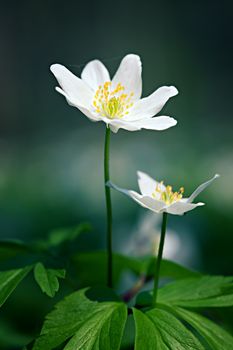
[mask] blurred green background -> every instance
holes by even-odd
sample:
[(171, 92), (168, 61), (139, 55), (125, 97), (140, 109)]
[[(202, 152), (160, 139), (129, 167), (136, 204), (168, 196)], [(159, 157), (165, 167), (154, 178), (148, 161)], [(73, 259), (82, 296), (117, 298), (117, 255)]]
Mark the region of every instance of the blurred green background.
[[(2, 1), (0, 7), (1, 82), (0, 87), (1, 104), (0, 135), (0, 239), (18, 238), (28, 241), (44, 237), (51, 228), (73, 225), (82, 221), (90, 221), (94, 227), (93, 232), (83, 237), (80, 243), (83, 249), (91, 250), (105, 247), (105, 207), (103, 187), (103, 160), (104, 124), (91, 122), (76, 109), (69, 106), (54, 89), (56, 82), (48, 67), (53, 63), (62, 63), (78, 76), (88, 61), (97, 58), (102, 60), (113, 74), (125, 54), (135, 53), (140, 55), (143, 63), (143, 96), (147, 96), (161, 85), (175, 85), (181, 93), (169, 101), (161, 114), (175, 116), (179, 125), (164, 132), (145, 131), (135, 132), (120, 131), (112, 136), (111, 153), (111, 168), (112, 180), (122, 187), (137, 189), (136, 170), (143, 170), (156, 178), (178, 187), (183, 186), (189, 195), (197, 186), (217, 173), (222, 175), (199, 199), (208, 204), (182, 217), (170, 217), (169, 226), (172, 231), (167, 243), (167, 257), (207, 273), (232, 275), (233, 220), (232, 211), (233, 190), (232, 95), (232, 63), (233, 59), (232, 34), (233, 6), (231, 1), (117, 1)], [(42, 318), (53, 302), (42, 294), (29, 278), (11, 297), (2, 309), (0, 316), (0, 349), (17, 349), (17, 344), (23, 344), (39, 328)], [(133, 236), (143, 234), (143, 226), (148, 219), (146, 211), (118, 193), (113, 192), (114, 222), (114, 250), (137, 254), (137, 241)]]

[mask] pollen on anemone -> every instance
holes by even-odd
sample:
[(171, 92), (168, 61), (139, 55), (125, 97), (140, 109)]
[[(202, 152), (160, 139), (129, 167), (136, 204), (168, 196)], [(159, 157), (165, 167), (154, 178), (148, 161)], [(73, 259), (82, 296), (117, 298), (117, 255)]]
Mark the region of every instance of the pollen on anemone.
[(144, 172), (138, 171), (138, 183), (141, 193), (131, 190), (123, 189), (110, 182), (107, 183), (107, 185), (122, 193), (127, 195), (143, 207), (151, 210), (156, 213), (164, 213), (164, 212), (175, 215), (183, 215), (184, 213), (194, 209), (199, 206), (203, 206), (205, 204), (201, 202), (193, 203), (193, 200), (215, 180), (220, 176), (217, 174), (212, 178), (206, 182), (197, 187), (197, 188), (189, 197), (185, 198), (183, 196), (184, 192), (184, 188), (182, 186), (178, 192), (173, 192), (171, 185), (166, 186), (161, 182), (156, 181)]

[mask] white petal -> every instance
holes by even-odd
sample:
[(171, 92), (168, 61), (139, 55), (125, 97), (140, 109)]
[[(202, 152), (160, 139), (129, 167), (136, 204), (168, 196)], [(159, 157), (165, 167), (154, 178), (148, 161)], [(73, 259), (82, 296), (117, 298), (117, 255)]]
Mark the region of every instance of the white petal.
[(147, 97), (141, 99), (134, 104), (130, 111), (130, 113), (127, 118), (129, 120), (137, 120), (141, 118), (154, 116), (163, 108), (165, 104), (169, 99), (170, 98), (178, 94), (178, 90), (173, 86), (165, 86), (159, 88), (153, 93)]
[(101, 85), (105, 82), (110, 81), (110, 78), (108, 70), (106, 68), (103, 63), (98, 60), (94, 60), (90, 62), (84, 67), (84, 68), (81, 74), (81, 77), (84, 82), (94, 91), (96, 91), (99, 85)]
[(130, 122), (141, 129), (158, 130), (164, 130), (176, 125), (177, 123), (177, 122), (174, 118), (166, 116), (158, 116), (160, 117), (148, 118), (147, 118), (133, 122)]
[(194, 203), (190, 203), (179, 201), (177, 202), (176, 202), (167, 207), (164, 211), (170, 214), (177, 215), (183, 215), (184, 213), (194, 209), (199, 206), (203, 206), (205, 204), (200, 202), (195, 204)]
[(215, 174), (215, 176), (213, 178), (206, 182), (200, 185), (191, 195), (188, 199), (187, 202), (189, 203), (193, 202), (194, 199), (207, 187), (216, 179), (221, 176), (219, 174)]
[(145, 118), (144, 120), (136, 121), (128, 121), (123, 119), (125, 118), (119, 119), (113, 119), (103, 118), (103, 121), (110, 126), (111, 130), (115, 133), (117, 133), (120, 128), (130, 131), (137, 131), (142, 129), (159, 130), (164, 130), (169, 128), (177, 124), (177, 121), (173, 118), (166, 116), (159, 116), (161, 117), (149, 118)]
[(113, 119), (103, 118), (103, 121), (107, 124), (108, 124), (112, 132), (117, 133), (120, 128), (130, 131), (136, 131), (141, 129), (141, 127), (136, 125), (137, 124), (133, 123), (127, 122), (122, 119)]
[(147, 196), (152, 196), (152, 194), (155, 190), (158, 184), (163, 192), (165, 190), (165, 186), (160, 183), (160, 184), (155, 180), (145, 173), (140, 171), (137, 172), (138, 178), (138, 184), (142, 195)]
[(106, 185), (128, 196), (138, 203), (140, 205), (145, 208), (152, 210), (152, 211), (157, 213), (161, 212), (164, 207), (165, 207), (165, 203), (162, 201), (157, 200), (152, 198), (148, 196), (143, 196), (136, 192), (135, 191), (123, 189), (117, 186), (109, 181)]
[(134, 93), (133, 100), (137, 100), (141, 97), (142, 89), (142, 83), (141, 74), (142, 70), (140, 57), (138, 55), (130, 54), (126, 56), (125, 56), (121, 62), (119, 67), (112, 81), (112, 88), (114, 89), (118, 83), (120, 83), (125, 87), (125, 91), (128, 95), (132, 92)]
[(90, 88), (79, 78), (72, 73), (65, 67), (59, 64), (53, 64), (50, 68), (52, 72), (56, 78), (61, 87), (64, 91), (67, 96), (74, 102), (75, 101), (78, 103), (76, 104), (85, 108), (89, 108), (91, 104), (93, 98), (93, 94)]
[(141, 200), (141, 204), (142, 206), (151, 210), (156, 213), (164, 212), (163, 211), (163, 210), (165, 207), (166, 206), (164, 202), (157, 199), (155, 199), (151, 197), (147, 196), (143, 196)]
[(95, 122), (101, 120), (101, 118), (96, 114), (89, 109), (79, 105), (76, 101), (69, 97), (61, 88), (57, 87), (56, 86), (56, 91), (63, 95), (66, 99), (68, 104), (79, 109), (83, 114), (87, 116), (90, 120)]

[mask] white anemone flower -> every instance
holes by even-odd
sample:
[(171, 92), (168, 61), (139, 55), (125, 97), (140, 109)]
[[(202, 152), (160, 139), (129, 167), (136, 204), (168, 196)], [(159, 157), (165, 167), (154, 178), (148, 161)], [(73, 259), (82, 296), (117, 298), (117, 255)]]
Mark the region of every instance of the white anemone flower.
[(152, 119), (163, 107), (169, 98), (178, 94), (177, 89), (173, 86), (164, 86), (159, 88), (147, 97), (141, 99), (142, 89), (142, 80), (141, 76), (142, 68), (140, 57), (134, 54), (128, 54), (123, 58), (117, 71), (112, 80), (104, 64), (98, 60), (94, 60), (88, 63), (84, 68), (81, 74), (81, 78), (77, 77), (61, 64), (53, 64), (50, 68), (60, 86), (55, 89), (66, 98), (68, 104), (77, 108), (93, 122), (104, 121), (115, 134), (121, 128), (130, 131), (134, 131), (142, 129), (160, 130), (164, 130), (178, 124), (175, 119), (168, 116), (160, 116)]
[(217, 178), (220, 176), (217, 174), (212, 178), (208, 181), (202, 184), (192, 193), (190, 197), (186, 198), (183, 197), (184, 189), (182, 186), (179, 191), (173, 192), (171, 185), (165, 186), (162, 182), (158, 182), (145, 173), (138, 171), (138, 183), (141, 193), (141, 194), (131, 190), (122, 189), (115, 185), (110, 182), (107, 183), (107, 185), (125, 194), (131, 198), (143, 207), (147, 208), (156, 213), (161, 213), (166, 212), (170, 214), (177, 215), (183, 215), (184, 213), (194, 209), (199, 206), (203, 206), (205, 204), (201, 202), (193, 203), (193, 200), (208, 186)]

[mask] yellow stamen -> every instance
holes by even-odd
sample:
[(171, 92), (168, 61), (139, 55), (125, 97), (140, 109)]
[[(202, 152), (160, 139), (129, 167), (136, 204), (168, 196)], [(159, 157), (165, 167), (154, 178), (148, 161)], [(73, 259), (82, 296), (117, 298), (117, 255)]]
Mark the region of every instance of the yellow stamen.
[(184, 191), (184, 187), (181, 187), (178, 192), (173, 192), (172, 190), (172, 186), (169, 185), (165, 187), (163, 184), (163, 181), (161, 181), (161, 182), (157, 184), (155, 190), (152, 194), (152, 197), (163, 201), (168, 205), (178, 201), (181, 199), (182, 199)]
[(133, 105), (132, 98), (134, 94), (132, 91), (129, 95), (121, 92), (126, 89), (124, 87), (121, 83), (118, 83), (114, 90), (111, 91), (111, 82), (106, 82), (102, 85), (100, 85), (95, 93), (93, 101), (93, 105), (97, 113), (104, 117), (111, 119), (117, 118), (121, 118), (128, 114), (130, 109)]

